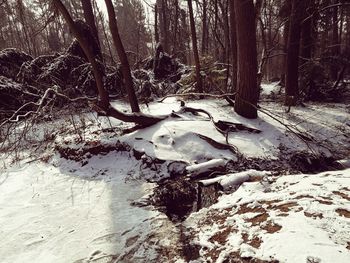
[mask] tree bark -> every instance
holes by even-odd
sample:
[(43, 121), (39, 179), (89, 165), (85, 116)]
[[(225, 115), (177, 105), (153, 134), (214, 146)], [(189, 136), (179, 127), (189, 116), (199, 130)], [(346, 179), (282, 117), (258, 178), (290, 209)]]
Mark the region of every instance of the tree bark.
[(235, 17), (234, 0), (229, 0), (230, 6), (230, 19), (231, 47), (232, 68), (232, 72), (231, 85), (232, 85), (231, 92), (235, 91), (237, 87), (237, 41), (236, 26)]
[(131, 74), (129, 62), (122, 43), (119, 33), (113, 5), (111, 0), (105, 0), (106, 5), (109, 19), (109, 24), (114, 44), (118, 54), (121, 64), (121, 69), (126, 88), (128, 95), (130, 105), (133, 112), (140, 112), (140, 111), (136, 95), (134, 89), (134, 85), (133, 80)]
[(207, 16), (207, 0), (203, 0), (203, 8), (202, 25), (202, 45), (201, 50), (202, 56), (205, 56), (207, 54), (208, 50), (208, 33)]
[(154, 7), (155, 12), (154, 17), (154, 27), (155, 37), (155, 41), (156, 45), (158, 44), (159, 40), (158, 24), (158, 6), (156, 3)]
[(178, 40), (179, 40), (178, 34), (178, 30), (179, 26), (178, 27), (179, 21), (179, 5), (178, 0), (175, 0), (174, 3), (175, 7), (175, 11), (174, 24), (173, 29), (174, 27), (173, 38), (173, 43), (172, 50), (172, 54), (175, 54), (177, 50), (179, 50)]
[(302, 61), (306, 62), (310, 60), (312, 56), (313, 44), (313, 31), (312, 26), (313, 22), (312, 15), (314, 11), (314, 0), (305, 0), (307, 3), (307, 9), (304, 18), (308, 18), (306, 17), (310, 16), (312, 17), (310, 19), (306, 19), (302, 24), (301, 35), (301, 57)]
[(157, 0), (158, 13), (159, 17), (159, 24), (158, 22), (160, 29), (160, 39), (161, 45), (162, 45), (165, 52), (168, 53), (170, 52), (169, 43), (169, 31), (168, 21), (167, 4), (167, 0)]
[(257, 118), (257, 103), (259, 90), (257, 84), (257, 61), (255, 13), (253, 0), (247, 0), (243, 1), (239, 0), (234, 0), (234, 5), (236, 22), (237, 40), (238, 61), (237, 80), (237, 91), (235, 99), (235, 111), (240, 115), (247, 118)]
[[(340, 47), (338, 23), (338, 6), (334, 6), (332, 12), (332, 56), (336, 57), (339, 56), (340, 52)], [(336, 80), (338, 75), (339, 68), (338, 65), (333, 65), (331, 68), (331, 76), (332, 80)], [(339, 2), (338, 0), (334, 0), (333, 3), (333, 4), (337, 4)]]
[(299, 95), (299, 87), (298, 82), (299, 74), (298, 70), (299, 62), (299, 50), (300, 46), (301, 26), (302, 17), (303, 17), (304, 0), (292, 0), (291, 16), (290, 19), (289, 30), (288, 43), (286, 76), (286, 95), (285, 102), (286, 106), (292, 106), (296, 105), (296, 102)]
[(92, 7), (91, 2), (90, 0), (81, 0), (83, 11), (84, 17), (86, 22), (89, 26), (91, 29), (98, 44), (99, 44), (98, 32), (95, 21)]
[(290, 20), (289, 22), (291, 11), (291, 0), (286, 0), (283, 7), (286, 13), (282, 18), (286, 19), (287, 17), (289, 18), (284, 25), (283, 32), (283, 51), (285, 54), (283, 57), (282, 68), (283, 66), (283, 72), (281, 76), (281, 85), (286, 86), (286, 78), (287, 66), (287, 62), (288, 42), (289, 32)]
[(194, 58), (195, 62), (196, 80), (196, 88), (199, 92), (203, 92), (202, 77), (201, 78), (200, 67), (200, 63), (198, 50), (197, 43), (197, 39), (195, 25), (194, 17), (193, 13), (192, 0), (187, 0), (188, 2), (189, 14), (190, 22), (191, 34), (193, 50)]

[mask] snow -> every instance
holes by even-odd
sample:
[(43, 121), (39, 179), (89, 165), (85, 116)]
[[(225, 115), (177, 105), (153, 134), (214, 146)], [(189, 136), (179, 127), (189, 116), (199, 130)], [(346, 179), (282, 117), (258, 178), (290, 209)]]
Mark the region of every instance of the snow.
[(267, 95), (276, 94), (280, 92), (281, 86), (280, 87), (279, 82), (274, 82), (270, 83), (262, 83), (261, 86), (262, 92), (261, 90), (261, 95)]
[(55, 165), (46, 164), (38, 162), (15, 167), (1, 174), (0, 197), (0, 220), (1, 228), (0, 237), (2, 241), (0, 248), (1, 262), (32, 262), (34, 258), (36, 262), (71, 262), (88, 257), (97, 258), (109, 255), (119, 256), (123, 251), (125, 244), (130, 237), (137, 237), (151, 231), (152, 218), (157, 217), (162, 221), (162, 217), (157, 211), (132, 206), (131, 202), (140, 198), (152, 188), (153, 184), (137, 180), (127, 175), (135, 169), (134, 162), (127, 156), (113, 152), (105, 156), (95, 156), (91, 158), (88, 164), (82, 167), (77, 163), (57, 159)]
[[(187, 226), (195, 230), (197, 238), (203, 246), (207, 242), (206, 247), (215, 246), (210, 240), (217, 230), (213, 228), (207, 228), (201, 225), (201, 220), (210, 214), (221, 219), (224, 223), (213, 223), (219, 225), (221, 231), (229, 227), (235, 229), (220, 247), (223, 248), (221, 253), (229, 253), (236, 250), (242, 257), (247, 256), (264, 260), (277, 260), (281, 262), (306, 262), (308, 258), (317, 259), (321, 262), (349, 262), (350, 256), (349, 246), (350, 226), (349, 216), (343, 216), (336, 211), (340, 208), (350, 211), (350, 169), (340, 171), (327, 172), (311, 175), (302, 174), (283, 176), (279, 177), (267, 187), (260, 182), (246, 182), (234, 193), (222, 196), (218, 203), (209, 208), (192, 214), (186, 221)], [(261, 244), (257, 248), (249, 243), (254, 238), (260, 240)], [(267, 226), (277, 224), (280, 228), (265, 230)], [(206, 250), (201, 249), (202, 258), (206, 258)], [(247, 234), (249, 241), (242, 238), (243, 234)], [(241, 242), (236, 242), (238, 237)]]
[[(169, 176), (170, 164), (180, 162), (188, 172), (198, 173), (226, 165), (229, 160), (237, 161), (238, 153), (217, 148), (200, 136), (204, 136), (220, 143), (226, 143), (226, 137), (217, 131), (207, 116), (180, 113), (181, 118), (170, 117), (148, 128), (121, 135), (120, 130), (133, 126), (120, 121), (97, 116), (93, 113), (82, 113), (74, 116), (64, 116), (51, 122), (49, 127), (42, 123), (26, 131), (27, 141), (22, 147), (23, 160), (13, 166), (6, 152), (0, 154), (1, 160), (5, 165), (0, 171), (0, 257), (2, 262), (99, 262), (103, 260), (111, 262), (165, 262), (171, 258), (175, 262), (185, 262), (181, 245), (199, 245), (200, 258), (192, 262), (223, 262), (229, 257), (250, 257), (265, 260), (275, 259), (284, 262), (349, 262), (350, 222), (346, 211), (350, 211), (350, 170), (324, 172), (317, 174), (300, 174), (276, 176), (269, 171), (248, 170), (238, 173), (233, 173), (202, 181), (206, 185), (217, 181), (226, 191), (216, 204), (191, 214), (183, 223), (172, 223), (165, 215), (147, 204), (147, 198), (153, 191), (156, 181)], [(283, 107), (274, 103), (262, 103), (262, 107), (277, 116), (283, 124), (260, 112), (257, 120), (248, 120), (236, 115), (226, 102), (217, 100), (186, 101), (186, 106), (205, 110), (211, 113), (214, 119), (241, 123), (263, 131), (258, 134), (241, 131), (228, 133), (228, 140), (244, 157), (276, 159), (280, 157), (281, 149), (304, 151), (312, 150), (330, 154), (333, 147), (342, 160), (338, 161), (346, 168), (349, 162), (349, 112), (347, 106), (338, 104), (322, 105), (316, 104), (293, 108), (291, 113), (285, 113)], [(78, 161), (67, 160), (59, 156), (56, 151), (58, 146), (79, 152), (94, 145), (108, 146), (123, 143), (130, 146), (130, 151), (110, 151), (95, 155), (91, 154)], [(180, 102), (175, 98), (167, 98), (163, 103), (155, 102), (142, 107), (144, 113), (164, 115), (180, 109)], [(32, 150), (40, 140), (48, 140), (50, 134), (54, 138), (42, 153), (50, 158), (38, 158)], [(288, 131), (285, 125), (298, 128), (301, 133), (310, 133), (316, 142), (306, 142)], [(148, 157), (167, 161), (156, 168), (145, 165)], [(129, 111), (128, 104), (116, 100), (113, 105), (123, 111)], [(26, 127), (22, 124), (11, 134), (13, 141)], [(102, 129), (117, 127), (115, 131), (102, 133)], [(138, 161), (133, 150), (139, 151), (142, 155)], [(172, 168), (180, 174), (180, 165)], [(73, 121), (78, 128), (73, 129)]]

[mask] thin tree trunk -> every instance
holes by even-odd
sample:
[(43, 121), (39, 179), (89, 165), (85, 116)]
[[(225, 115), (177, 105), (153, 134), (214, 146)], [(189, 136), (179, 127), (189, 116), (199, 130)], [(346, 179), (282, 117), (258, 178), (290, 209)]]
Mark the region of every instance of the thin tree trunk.
[(27, 50), (29, 54), (36, 55), (32, 53), (34, 52), (33, 51), (31, 47), (31, 42), (29, 38), (28, 31), (24, 15), (24, 9), (22, 0), (17, 0), (17, 6), (19, 14), (21, 25), (22, 23), (22, 29), (25, 39), (25, 40), (27, 44)]
[[(339, 56), (340, 52), (339, 40), (338, 23), (338, 6), (334, 7), (333, 6), (332, 15), (332, 54), (334, 57)], [(338, 75), (339, 68), (337, 65), (333, 65), (331, 68), (331, 76), (332, 80), (336, 80)], [(337, 4), (338, 2), (338, 0), (334, 0), (333, 3), (333, 4)]]
[(108, 37), (106, 29), (105, 27), (104, 18), (102, 14), (102, 11), (98, 9), (98, 7), (97, 6), (97, 10), (101, 23), (103, 32), (106, 43), (110, 57), (112, 65), (116, 63), (113, 58), (113, 54), (111, 48), (111, 46), (109, 40), (109, 35)]
[[(301, 57), (302, 61), (307, 62), (311, 59), (312, 55), (313, 41), (313, 32), (312, 28), (313, 20), (312, 18), (305, 20), (302, 25), (301, 34)], [(307, 8), (305, 18), (313, 14), (314, 10), (313, 8), (314, 4), (314, 0), (304, 0), (307, 2), (308, 10)]]
[(140, 112), (140, 111), (136, 95), (134, 89), (134, 85), (132, 77), (129, 63), (124, 47), (120, 38), (114, 8), (111, 0), (105, 0), (106, 5), (109, 19), (109, 25), (111, 32), (114, 44), (118, 54), (121, 64), (121, 69), (126, 88), (128, 95), (130, 105), (133, 112)]
[[(14, 28), (17, 36), (17, 40), (14, 42), (18, 44), (14, 46), (21, 49), (24, 49), (24, 45), (21, 37), (20, 31), (18, 27), (17, 23), (15, 23), (16, 19), (15, 14), (13, 14), (13, 8), (8, 1), (5, 1), (6, 9), (8, 10), (6, 10), (10, 17), (10, 22), (8, 22), (12, 24), (12, 26), (10, 26), (12, 32), (12, 28)], [(14, 33), (11, 34), (14, 35)]]
[(155, 10), (154, 19), (155, 19), (154, 22), (154, 27), (155, 37), (155, 41), (156, 45), (158, 44), (159, 40), (158, 24), (158, 6), (156, 3), (154, 9)]
[(206, 55), (208, 51), (208, 42), (207, 44), (208, 36), (207, 38), (208, 34), (207, 15), (207, 0), (203, 0), (203, 10), (202, 33), (202, 46), (201, 50), (202, 56)]
[(193, 13), (192, 0), (186, 0), (188, 1), (189, 15), (190, 21), (191, 35), (192, 41), (193, 51), (195, 63), (196, 70), (195, 68), (196, 74), (196, 88), (199, 92), (203, 92), (202, 78), (201, 75), (200, 71), (201, 71), (200, 67), (199, 52), (198, 54), (197, 39), (195, 25), (194, 17)]
[(230, 30), (229, 26), (228, 7), (228, 1), (230, 0), (225, 0), (224, 3), (221, 3), (221, 6), (223, 18), (223, 25), (225, 49), (224, 60), (222, 60), (226, 63), (227, 67), (225, 85), (225, 91), (227, 91), (227, 87), (229, 75), (229, 67), (230, 51), (231, 47), (230, 42)]
[(235, 15), (234, 4), (234, 0), (229, 0), (230, 6), (230, 17), (231, 45), (232, 68), (232, 72), (231, 81), (232, 88), (231, 92), (233, 92), (237, 87), (237, 39), (236, 28)]
[(175, 6), (175, 10), (174, 25), (173, 42), (172, 53), (175, 54), (178, 49), (178, 30), (179, 12), (179, 7), (178, 0), (175, 0), (174, 4)]
[[(287, 20), (284, 25), (283, 32), (283, 51), (285, 55), (283, 57), (282, 68), (283, 66), (283, 72), (281, 76), (281, 85), (285, 86), (286, 84), (286, 80), (287, 64), (287, 60), (288, 42), (290, 21), (288, 20)], [(291, 8), (291, 0), (286, 0), (285, 4), (286, 6), (285, 8), (288, 15), (285, 16), (290, 18)]]

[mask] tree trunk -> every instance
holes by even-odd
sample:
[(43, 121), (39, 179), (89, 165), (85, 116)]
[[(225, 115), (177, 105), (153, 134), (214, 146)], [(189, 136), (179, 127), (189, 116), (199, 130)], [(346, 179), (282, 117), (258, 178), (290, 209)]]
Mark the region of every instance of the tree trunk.
[(195, 62), (196, 80), (196, 88), (199, 92), (203, 92), (202, 78), (200, 72), (200, 63), (198, 49), (197, 45), (197, 41), (195, 25), (194, 17), (193, 13), (192, 0), (188, 0), (189, 15), (190, 21), (191, 34), (193, 50), (194, 58)]
[(160, 5), (158, 1), (157, 2), (158, 12), (159, 16), (160, 36), (160, 41), (163, 48), (166, 53), (169, 53), (170, 49), (169, 48), (169, 39), (168, 35), (169, 35), (168, 19), (167, 4), (167, 0), (158, 0), (160, 1)]
[[(334, 6), (332, 12), (332, 56), (336, 57), (339, 56), (340, 52), (340, 47), (338, 24), (338, 6)], [(332, 80), (336, 80), (338, 75), (339, 68), (338, 65), (333, 65), (331, 68), (331, 76)], [(333, 4), (337, 4), (339, 2), (338, 0), (334, 0), (333, 3)]]
[(104, 75), (96, 61), (96, 59), (92, 50), (89, 46), (83, 34), (81, 33), (65, 7), (60, 0), (53, 0), (53, 2), (59, 10), (64, 18), (69, 27), (71, 31), (77, 39), (89, 61), (91, 64), (97, 87), (99, 95), (99, 103), (94, 106), (97, 111), (102, 114), (113, 117), (126, 122), (134, 122), (142, 126), (148, 126), (156, 123), (166, 118), (168, 116), (154, 116), (146, 115), (141, 113), (131, 114), (124, 113), (119, 111), (111, 106), (109, 100), (108, 94), (104, 87), (103, 79)]
[(291, 0), (286, 0), (283, 8), (285, 9), (286, 15), (282, 17), (285, 18), (289, 18), (285, 23), (283, 29), (283, 52), (284, 52), (282, 64), (283, 70), (281, 76), (281, 85), (284, 86), (286, 85), (286, 80), (287, 64), (287, 60), (288, 42), (289, 30), (290, 20), (289, 22), (291, 10)]
[(99, 43), (98, 31), (96, 25), (92, 7), (91, 2), (90, 0), (81, 0), (83, 10), (84, 18), (86, 22), (89, 26), (90, 27), (98, 45), (100, 53), (99, 55), (101, 60), (102, 60), (102, 55), (100, 41)]
[(223, 18), (222, 17), (223, 23), (223, 30), (224, 36), (225, 50), (224, 57), (223, 61), (225, 62), (227, 66), (226, 67), (227, 71), (226, 72), (226, 77), (224, 90), (227, 92), (227, 88), (229, 75), (229, 69), (230, 51), (231, 47), (230, 38), (230, 28), (229, 23), (230, 23), (228, 15), (229, 11), (228, 8), (229, 10), (228, 4), (229, 6), (228, 0), (221, 2), (220, 7), (221, 5), (221, 11)]
[(202, 56), (205, 56), (207, 54), (208, 50), (208, 33), (207, 16), (207, 0), (203, 0), (203, 5), (202, 30), (202, 46), (201, 50)]
[(83, 34), (79, 30), (65, 7), (60, 0), (53, 0), (54, 3), (59, 10), (66, 21), (70, 29), (78, 41), (89, 61), (91, 64), (93, 73), (95, 78), (96, 84), (98, 90), (100, 106), (105, 107), (109, 107), (109, 97), (108, 93), (105, 89), (103, 79), (104, 75), (102, 71), (100, 66), (97, 62), (93, 51), (91, 46), (87, 42)]
[(156, 45), (158, 44), (159, 40), (158, 25), (158, 6), (156, 3), (154, 7), (155, 12), (154, 17), (154, 27), (155, 37), (155, 41)]
[(230, 6), (230, 15), (231, 43), (231, 49), (232, 65), (232, 69), (231, 86), (232, 84), (231, 92), (235, 91), (237, 87), (237, 41), (236, 26), (235, 17), (234, 0), (229, 0)]
[(234, 5), (236, 22), (237, 40), (238, 61), (237, 80), (237, 91), (235, 99), (235, 111), (240, 115), (247, 118), (257, 118), (257, 103), (259, 90), (257, 84), (257, 61), (256, 38), (255, 13), (253, 0), (247, 0), (243, 1), (239, 0), (234, 0)]
[(115, 14), (114, 8), (111, 0), (105, 0), (106, 5), (109, 19), (109, 24), (114, 44), (118, 54), (121, 64), (121, 69), (125, 85), (128, 95), (130, 105), (133, 112), (140, 112), (140, 111), (136, 95), (134, 89), (134, 85), (133, 80), (131, 74), (129, 62), (127, 56), (125, 52), (124, 47), (120, 38), (116, 19)]
[(27, 24), (25, 20), (24, 8), (22, 0), (17, 0), (17, 6), (19, 14), (20, 21), (22, 26), (22, 31), (24, 35), (26, 44), (27, 44), (27, 49), (28, 53), (32, 55), (37, 55), (35, 54), (34, 54), (32, 49), (31, 46), (31, 42), (29, 38), (27, 26)]
[(292, 0), (292, 5), (290, 21), (289, 29), (288, 44), (287, 58), (286, 81), (286, 95), (285, 102), (286, 106), (292, 106), (296, 105), (296, 102), (299, 95), (299, 87), (298, 82), (299, 74), (298, 70), (299, 62), (299, 49), (300, 45), (301, 25), (302, 16), (304, 5), (304, 0)]
[[(301, 34), (301, 55), (302, 61), (307, 62), (311, 59), (312, 55), (313, 43), (313, 32), (312, 28), (313, 22), (313, 15), (312, 15), (314, 11), (314, 0), (305, 0), (307, 4), (308, 7), (305, 14), (305, 18), (308, 18), (302, 23)], [(310, 18), (307, 17), (311, 16)]]
[(173, 41), (172, 54), (175, 54), (178, 49), (179, 51), (178, 39), (179, 41), (178, 33), (179, 11), (179, 5), (178, 0), (176, 0), (174, 1), (175, 9), (174, 26), (173, 25), (174, 30), (173, 35)]

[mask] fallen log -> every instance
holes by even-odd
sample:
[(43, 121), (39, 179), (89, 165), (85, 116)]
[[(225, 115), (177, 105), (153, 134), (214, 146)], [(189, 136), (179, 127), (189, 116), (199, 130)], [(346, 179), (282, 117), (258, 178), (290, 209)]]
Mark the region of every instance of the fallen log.
[(243, 183), (248, 181), (253, 177), (262, 177), (267, 175), (271, 173), (270, 172), (264, 171), (259, 171), (252, 169), (250, 170), (244, 171), (242, 172), (223, 175), (215, 178), (210, 179), (200, 180), (199, 183), (205, 186), (208, 186), (217, 183), (224, 189), (222, 190), (229, 190), (237, 187)]
[(186, 167), (186, 171), (187, 171), (189, 177), (197, 177), (204, 174), (214, 172), (212, 171), (218, 170), (222, 170), (226, 165), (227, 161), (223, 159), (214, 159), (203, 163), (190, 165)]

